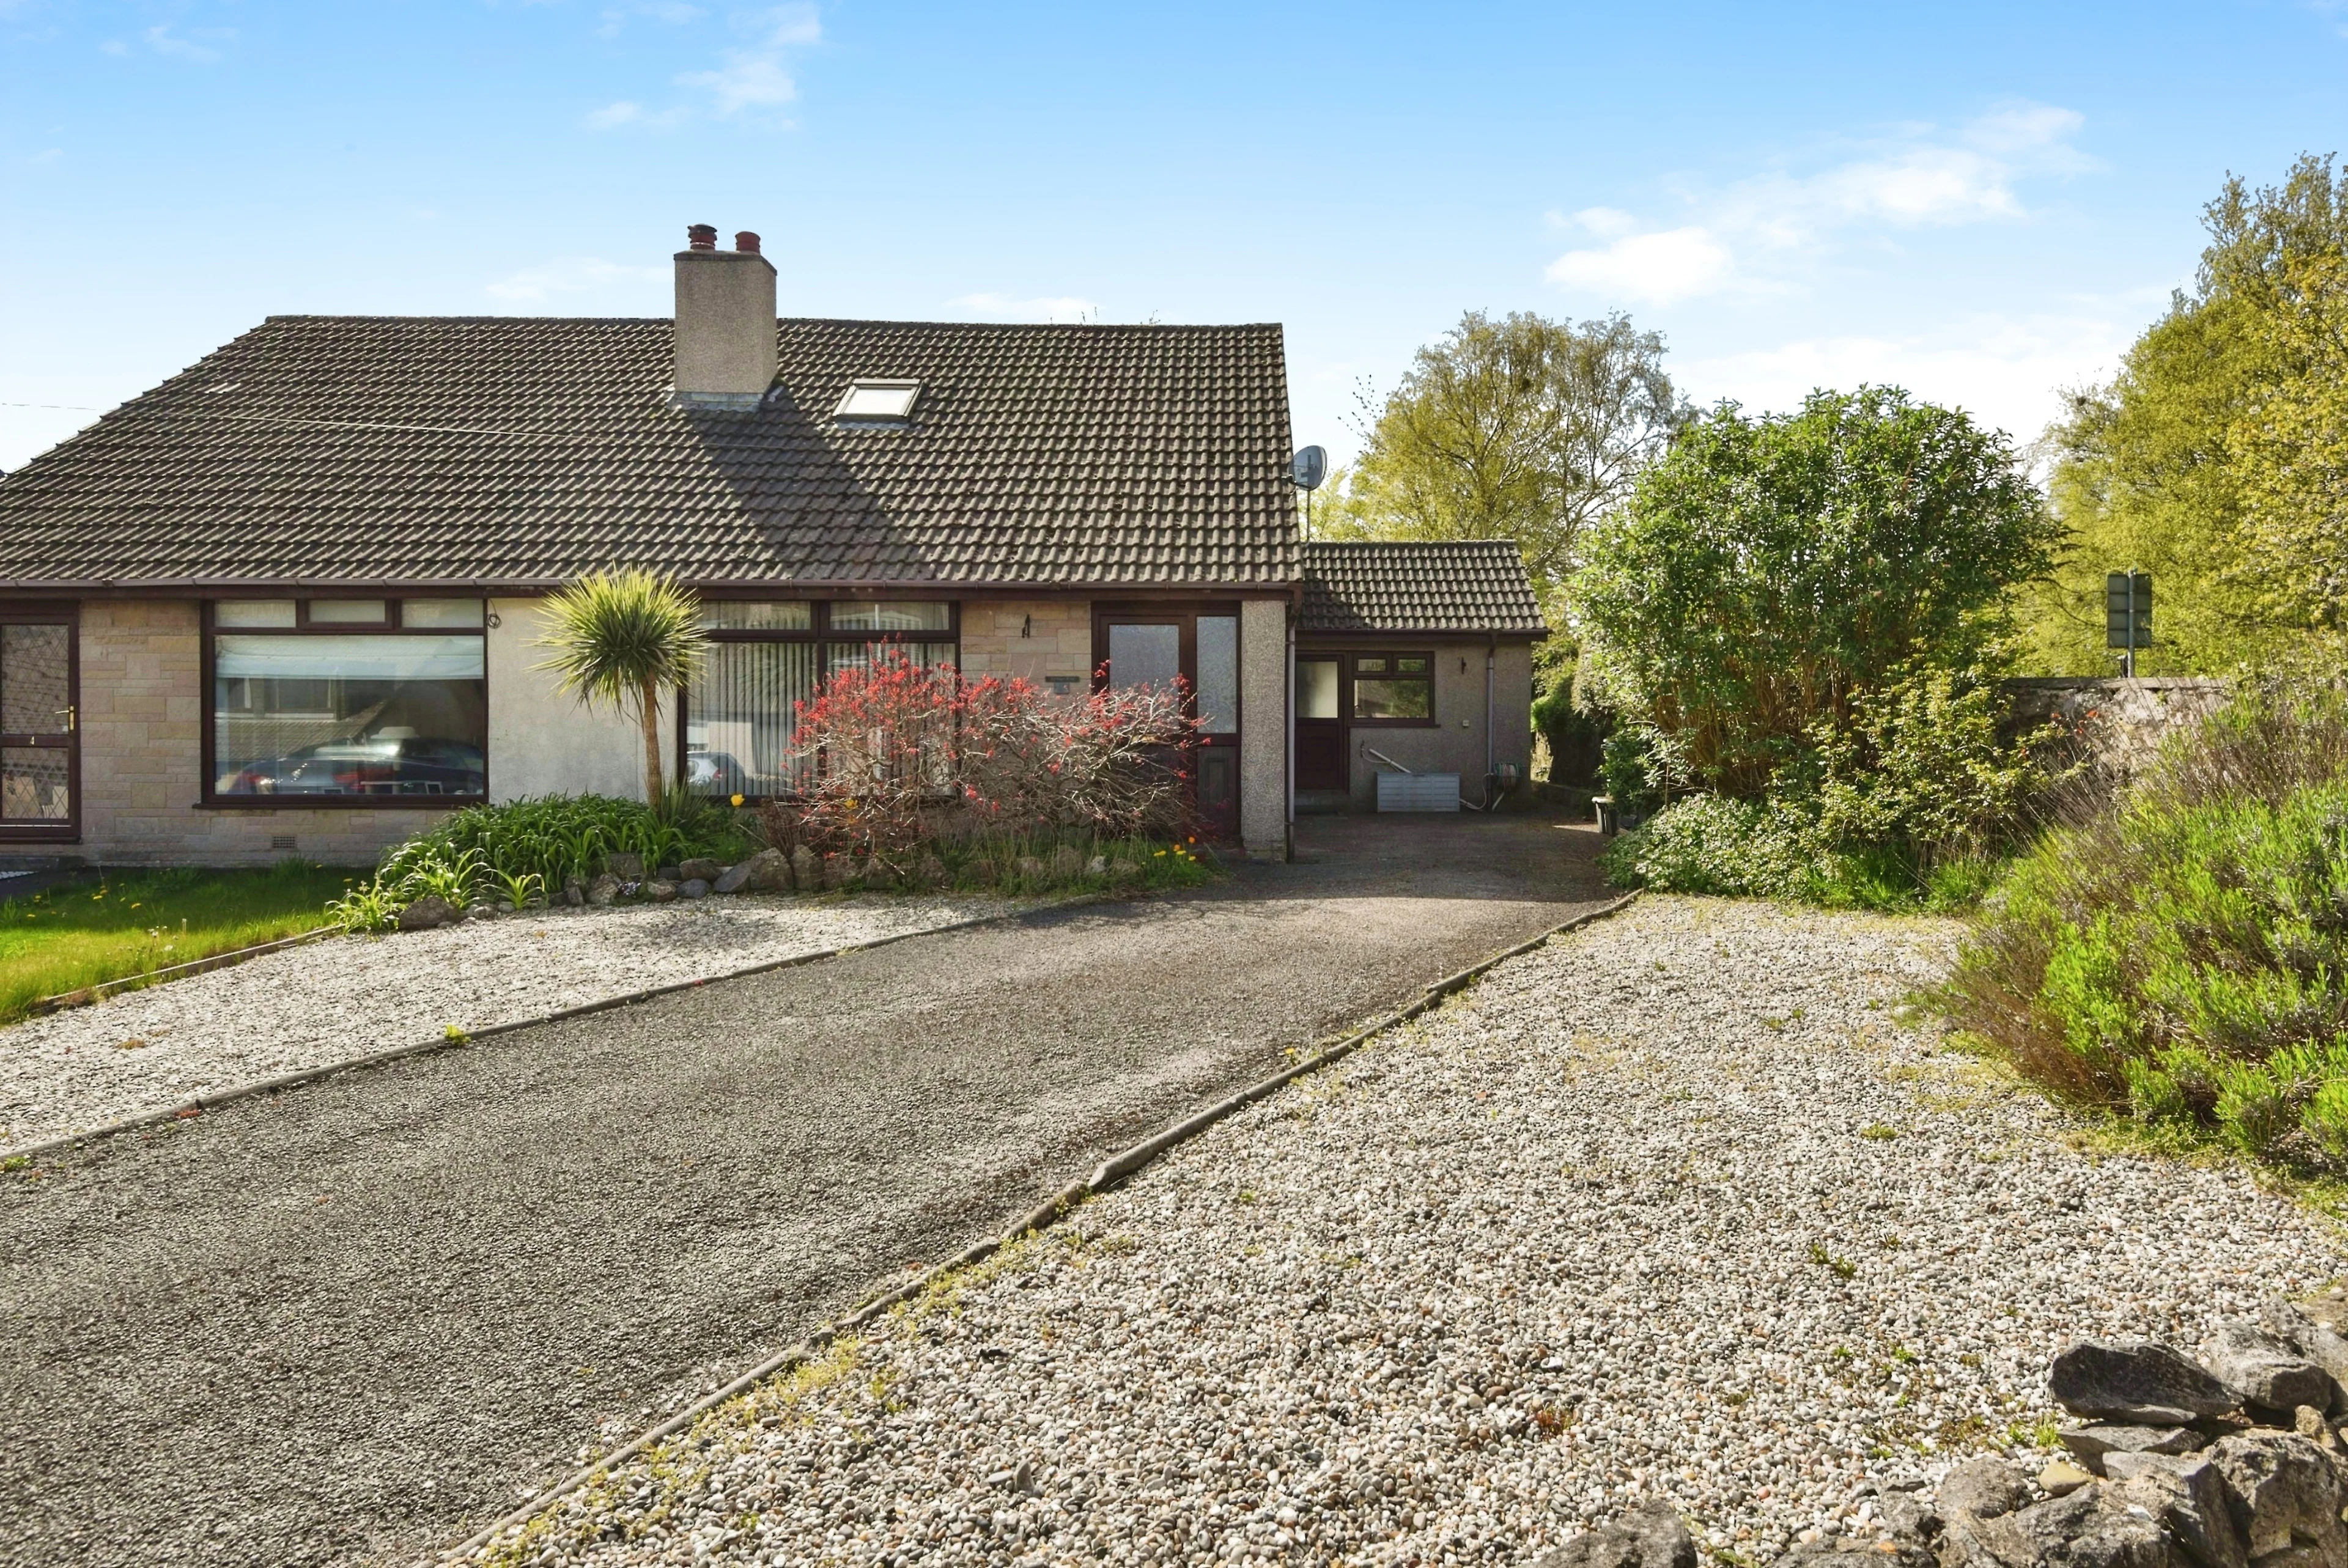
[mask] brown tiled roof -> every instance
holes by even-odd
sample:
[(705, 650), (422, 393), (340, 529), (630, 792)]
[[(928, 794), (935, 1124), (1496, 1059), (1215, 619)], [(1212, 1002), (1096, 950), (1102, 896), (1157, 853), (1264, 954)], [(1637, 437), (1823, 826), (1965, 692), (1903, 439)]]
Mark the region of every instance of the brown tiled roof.
[(1303, 546), (1303, 595), (1300, 630), (1306, 634), (1437, 632), (1540, 636), (1547, 633), (1519, 548), (1514, 541), (1502, 539), (1435, 542), (1308, 542)]
[[(777, 389), (756, 413), (676, 411), (668, 406), (673, 329), (668, 319), (273, 317), (0, 482), (0, 587), (300, 582), (543, 584), (622, 562), (667, 569), (695, 583), (1293, 584), (1298, 573), (1282, 339), (1279, 326), (1048, 326), (783, 320)], [(908, 427), (841, 427), (829, 415), (856, 377), (918, 377), (923, 387)]]

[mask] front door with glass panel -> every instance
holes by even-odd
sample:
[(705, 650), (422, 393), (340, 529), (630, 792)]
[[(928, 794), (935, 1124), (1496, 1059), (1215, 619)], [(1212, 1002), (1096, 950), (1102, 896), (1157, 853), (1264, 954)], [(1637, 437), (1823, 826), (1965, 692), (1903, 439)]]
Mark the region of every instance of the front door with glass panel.
[(70, 840), (77, 835), (79, 774), (75, 620), (69, 611), (22, 612), (0, 610), (0, 841)]
[(1296, 683), (1294, 700), (1297, 789), (1307, 791), (1342, 791), (1348, 787), (1347, 766), (1349, 759), (1340, 703), (1340, 656), (1299, 654), (1296, 660)]
[(1197, 748), (1191, 760), (1196, 808), (1202, 825), (1216, 837), (1236, 839), (1239, 827), (1239, 623), (1236, 612), (1110, 615), (1102, 618), (1107, 683), (1113, 688), (1171, 683), (1179, 677), (1190, 693), (1198, 723)]

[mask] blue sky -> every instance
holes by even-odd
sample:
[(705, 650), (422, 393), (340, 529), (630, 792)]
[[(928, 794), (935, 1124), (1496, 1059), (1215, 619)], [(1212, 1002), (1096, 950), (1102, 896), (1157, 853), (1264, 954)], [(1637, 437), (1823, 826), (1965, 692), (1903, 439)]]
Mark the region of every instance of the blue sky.
[[(693, 220), (763, 233), (788, 313), (956, 319), (1286, 323), (1298, 440), (1351, 450), (1344, 417), (1364, 383), (1382, 390), (1468, 307), (1584, 317), (1620, 308), (1668, 335), (1673, 375), (1693, 395), (1783, 408), (1812, 385), (1891, 380), (2034, 436), (2064, 384), (2100, 375), (2194, 265), (2200, 208), (2230, 169), (2261, 180), (2348, 139), (2348, 7), (2328, 5), (1132, 6), (445, 0), (359, 4), (0, 2), (0, 405), (112, 405), (272, 313), (667, 314), (668, 258)], [(0, 407), (0, 467), (12, 467), (92, 416), (75, 408)]]

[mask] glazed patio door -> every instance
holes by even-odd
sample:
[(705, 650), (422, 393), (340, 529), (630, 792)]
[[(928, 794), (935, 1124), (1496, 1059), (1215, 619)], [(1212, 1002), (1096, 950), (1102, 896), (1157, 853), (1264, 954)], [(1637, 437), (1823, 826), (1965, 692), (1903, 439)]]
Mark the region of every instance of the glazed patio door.
[(1189, 764), (1193, 775), (1196, 809), (1204, 829), (1220, 839), (1237, 839), (1239, 825), (1239, 620), (1235, 612), (1108, 614), (1101, 620), (1107, 685), (1116, 687), (1169, 683), (1179, 677), (1189, 691), (1198, 722), (1198, 745)]
[(79, 786), (76, 621), (70, 610), (17, 610), (0, 608), (0, 842), (73, 840), (77, 835)]

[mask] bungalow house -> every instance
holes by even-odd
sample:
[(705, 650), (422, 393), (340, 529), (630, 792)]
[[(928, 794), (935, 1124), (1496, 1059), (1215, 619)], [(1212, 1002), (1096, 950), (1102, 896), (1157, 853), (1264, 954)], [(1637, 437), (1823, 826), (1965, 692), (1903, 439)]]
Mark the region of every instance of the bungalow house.
[[(1522, 644), (1539, 630), (1513, 549), (1302, 545), (1296, 525), (1282, 340), (1279, 326), (1039, 326), (777, 319), (775, 272), (747, 232), (728, 251), (702, 225), (675, 259), (675, 319), (273, 317), (0, 481), (0, 851), (113, 863), (365, 862), (454, 804), (557, 792), (640, 793), (641, 737), (617, 718), (583, 710), (539, 670), (537, 600), (579, 574), (621, 563), (670, 570), (702, 596), (715, 646), (704, 673), (666, 702), (663, 735), (678, 774), (713, 794), (787, 792), (794, 702), (882, 648), (1076, 692), (1092, 682), (1190, 682), (1202, 725), (1196, 773), (1203, 814), (1253, 855), (1282, 853), (1292, 810), (1291, 704), (1402, 761), (1522, 761), (1529, 692)], [(1349, 753), (1332, 767), (1317, 737), (1305, 748), (1313, 781), (1366, 777)]]

